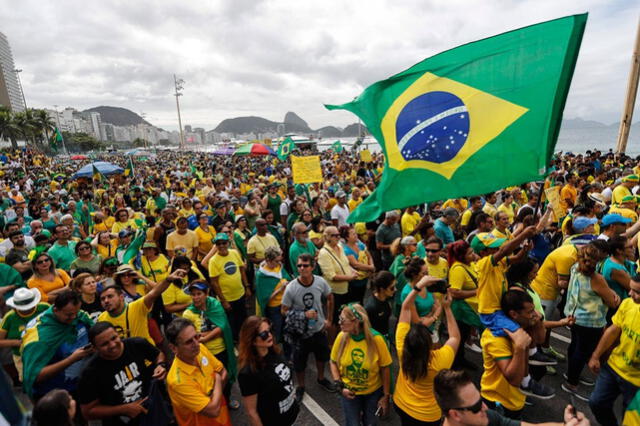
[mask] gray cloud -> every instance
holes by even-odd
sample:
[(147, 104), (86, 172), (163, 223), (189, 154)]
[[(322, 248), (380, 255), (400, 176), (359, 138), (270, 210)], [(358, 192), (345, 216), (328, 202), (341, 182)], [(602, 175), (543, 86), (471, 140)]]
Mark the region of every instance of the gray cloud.
[(30, 107), (73, 106), (81, 109), (98, 105), (124, 106), (137, 112), (144, 111), (151, 122), (163, 128), (176, 129), (175, 100), (172, 96), (174, 72), (186, 80), (182, 100), (183, 122), (212, 129), (222, 119), (240, 115), (257, 115), (280, 121), (286, 111), (294, 110), (314, 127), (349, 124), (357, 119), (348, 112), (327, 112), (321, 104), (347, 102), (373, 82), (388, 77), (439, 51), (515, 28), (574, 13), (591, 12), (564, 116), (612, 122), (619, 119), (623, 102), (639, 5), (632, 2), (607, 2), (592, 0), (558, 2), (554, 0), (526, 1), (509, 0), (444, 2), (419, 0), (351, 2), (328, 0), (321, 2), (222, 0), (211, 2), (182, 2), (158, 0), (84, 2), (73, 0), (18, 0), (5, 2), (0, 12), (0, 30), (9, 37), (16, 65), (24, 70), (21, 77)]

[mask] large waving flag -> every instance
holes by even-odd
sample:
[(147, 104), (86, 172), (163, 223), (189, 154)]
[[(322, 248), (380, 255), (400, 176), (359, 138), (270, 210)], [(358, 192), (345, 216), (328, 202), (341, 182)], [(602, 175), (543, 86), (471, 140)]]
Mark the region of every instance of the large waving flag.
[(293, 140), (289, 137), (288, 137), (283, 141), (281, 142), (278, 148), (277, 157), (280, 161), (283, 161), (288, 157), (295, 147), (295, 144)]
[(331, 149), (336, 153), (340, 153), (343, 151), (343, 147), (341, 142), (340, 140), (336, 140), (331, 146)]
[(436, 200), (480, 194), (538, 179), (546, 175), (559, 131), (564, 107), (587, 18), (587, 13), (558, 19), (519, 29), (457, 47), (431, 57), (396, 75), (371, 85), (353, 101), (342, 105), (327, 105), (327, 109), (346, 109), (359, 116), (382, 147), (385, 157), (385, 167), (380, 186), (349, 216), (349, 222), (373, 221), (382, 212)]
[(53, 135), (51, 139), (49, 144), (50, 148), (54, 153), (58, 153), (58, 144), (63, 142), (63, 138), (58, 128), (56, 127)]
[(101, 172), (99, 171), (95, 165), (92, 165), (92, 180), (95, 181), (99, 182), (103, 182), (105, 179)]
[(127, 166), (124, 171), (124, 176), (133, 178), (135, 175), (134, 165), (131, 156), (129, 156)]

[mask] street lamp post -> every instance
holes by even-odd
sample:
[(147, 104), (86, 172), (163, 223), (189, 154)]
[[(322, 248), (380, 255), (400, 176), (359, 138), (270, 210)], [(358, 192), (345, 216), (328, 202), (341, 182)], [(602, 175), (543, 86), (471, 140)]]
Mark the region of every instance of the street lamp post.
[(183, 90), (184, 79), (178, 79), (174, 73), (174, 75), (175, 95), (176, 99), (177, 111), (179, 123), (180, 137), (180, 150), (184, 150), (184, 135), (182, 126), (181, 122), (181, 118), (179, 100), (179, 96), (182, 96), (181, 90)]
[(27, 105), (25, 97), (23, 88), (20, 77), (20, 73), (24, 70), (20, 69), (14, 69), (13, 72), (16, 73), (22, 97), (25, 110), (26, 112), (27, 108)]

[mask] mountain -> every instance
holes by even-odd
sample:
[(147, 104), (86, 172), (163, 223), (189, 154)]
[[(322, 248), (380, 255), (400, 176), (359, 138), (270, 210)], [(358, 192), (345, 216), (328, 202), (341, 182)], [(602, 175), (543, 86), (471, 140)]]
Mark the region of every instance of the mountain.
[(214, 131), (220, 133), (231, 133), (238, 134), (253, 133), (272, 132), (276, 132), (279, 123), (268, 120), (261, 117), (251, 116), (247, 117), (240, 117), (222, 120), (214, 130)]
[(109, 123), (116, 126), (124, 126), (135, 125), (143, 123), (149, 125), (151, 125), (137, 114), (127, 109), (118, 107), (106, 106), (93, 107), (82, 112), (97, 112), (101, 114), (101, 121), (104, 123)]
[(571, 119), (563, 119), (561, 126), (561, 128), (566, 129), (585, 129), (602, 128), (607, 127), (607, 125), (597, 121), (589, 120), (585, 120), (581, 118), (573, 118)]
[(341, 137), (343, 134), (342, 130), (333, 126), (326, 126), (314, 131), (323, 137), (324, 138)]
[[(360, 136), (361, 126), (359, 123), (354, 123), (345, 127), (342, 133), (343, 138), (344, 137), (356, 137)], [(365, 134), (369, 134), (369, 133), (364, 125), (363, 124), (362, 129), (365, 133)]]
[(285, 128), (287, 133), (295, 132), (296, 133), (309, 133), (313, 132), (306, 122), (295, 113), (293, 112), (286, 112), (284, 119)]

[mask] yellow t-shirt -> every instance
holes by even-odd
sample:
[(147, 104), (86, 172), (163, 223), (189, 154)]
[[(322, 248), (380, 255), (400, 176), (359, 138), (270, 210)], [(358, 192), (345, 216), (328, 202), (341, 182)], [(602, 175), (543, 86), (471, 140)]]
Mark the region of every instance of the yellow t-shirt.
[(322, 275), (328, 283), (334, 294), (347, 294), (349, 285), (348, 281), (337, 281), (333, 279), (337, 275), (345, 275), (351, 271), (351, 267), (342, 247), (340, 245), (336, 251), (330, 248), (328, 244), (325, 244), (322, 249), (319, 250), (317, 262), (322, 272)]
[(493, 205), (487, 202), (486, 202), (482, 209), (483, 213), (484, 212), (493, 218), (494, 218), (496, 213), (497, 213), (497, 208)]
[(104, 222), (99, 223), (95, 223), (93, 226), (92, 232), (95, 234), (99, 233), (100, 232), (110, 231), (110, 229)]
[(148, 322), (148, 317), (150, 310), (144, 302), (144, 298), (140, 298), (128, 304), (120, 315), (114, 317), (109, 312), (105, 311), (100, 314), (97, 321), (107, 321), (113, 325), (121, 338), (138, 337), (144, 338), (153, 345), (155, 344), (149, 333)]
[[(163, 305), (180, 304), (191, 303), (192, 301), (191, 297), (185, 293), (184, 289), (177, 286), (172, 283), (162, 294)], [(181, 313), (177, 313), (178, 315)]]
[(198, 239), (199, 244), (198, 247), (202, 252), (207, 252), (212, 249), (213, 244), (213, 240), (216, 235), (216, 229), (212, 226), (208, 225), (208, 230), (206, 231), (199, 226), (194, 230)]
[(139, 271), (142, 275), (157, 283), (161, 283), (169, 274), (170, 264), (169, 260), (162, 254), (158, 254), (160, 255), (153, 261), (149, 261), (147, 257), (143, 256), (141, 258), (141, 267)]
[(192, 257), (193, 249), (197, 248), (199, 244), (198, 238), (195, 232), (188, 229), (185, 234), (181, 235), (176, 231), (172, 232), (167, 236), (166, 245), (167, 250), (175, 250), (176, 247), (184, 247), (186, 250), (186, 256), (190, 258)]
[(626, 298), (620, 305), (616, 313), (612, 319), (613, 324), (621, 329), (620, 342), (613, 350), (608, 361), (609, 366), (621, 377), (635, 386), (640, 386), (640, 350), (638, 344), (640, 333), (640, 305), (635, 303), (632, 298)]
[(138, 228), (138, 227), (133, 219), (130, 219), (126, 222), (114, 222), (112, 226), (111, 231), (112, 233), (117, 235), (120, 231), (125, 229), (130, 228), (134, 230)]
[(503, 293), (508, 289), (507, 282), (505, 275), (508, 266), (506, 257), (502, 258), (496, 265), (493, 261), (493, 256), (485, 256), (476, 263), (476, 269), (478, 277), (478, 312), (481, 314), (491, 314), (501, 309), (501, 298)]
[(64, 270), (60, 269), (56, 269), (56, 275), (53, 281), (49, 281), (35, 276), (35, 275), (30, 278), (27, 282), (27, 288), (37, 288), (41, 294), (42, 299), (45, 303), (47, 300), (47, 294), (52, 291), (62, 288), (69, 284), (70, 278), (68, 274)]
[[(355, 341), (348, 333), (340, 332), (334, 342), (331, 352), (331, 360), (338, 364), (341, 378), (346, 388), (352, 391), (357, 395), (365, 395), (373, 392), (382, 386), (382, 380), (380, 370), (381, 367), (387, 367), (391, 365), (392, 361), (387, 345), (383, 337), (379, 334), (374, 335), (374, 343), (376, 348), (369, 350), (366, 339)], [(338, 361), (339, 350), (343, 339), (347, 340), (340, 358)]]
[(466, 209), (468, 208), (468, 202), (467, 200), (463, 198), (458, 198), (460, 199), (450, 199), (444, 202), (442, 206), (442, 210), (451, 207), (455, 208), (460, 213), (461, 213)]
[(631, 219), (633, 223), (637, 222), (638, 218), (638, 214), (633, 210), (628, 208), (617, 207), (613, 206), (615, 207), (611, 207), (609, 213), (611, 214), (616, 213), (626, 218)]
[(570, 208), (570, 207), (566, 201), (567, 199), (571, 200), (574, 206), (575, 206), (577, 199), (578, 193), (577, 195), (577, 190), (575, 187), (568, 185), (564, 185), (560, 192), (560, 204), (562, 208), (566, 210)]
[(240, 254), (235, 249), (229, 249), (229, 253), (224, 257), (218, 252), (209, 260), (208, 271), (210, 277), (218, 277), (218, 283), (225, 299), (229, 302), (240, 299), (245, 293), (245, 289), (242, 282), (242, 277), (240, 271), (240, 267), (244, 267), (244, 263)]
[[(472, 266), (468, 266), (456, 261), (449, 270), (448, 277), (448, 281), (451, 288), (459, 290), (473, 290), (477, 289), (477, 274)], [(477, 295), (469, 298), (463, 299), (474, 311), (478, 312), (478, 300)]]
[(626, 196), (633, 195), (630, 190), (626, 187), (622, 185), (617, 185), (612, 192), (611, 204), (616, 205), (622, 202), (622, 199)]
[(104, 259), (105, 259), (116, 256), (116, 250), (118, 246), (118, 241), (115, 239), (109, 241), (109, 245), (107, 246), (101, 245), (103, 244), (98, 244), (96, 248), (97, 253)]
[(361, 198), (358, 200), (357, 201), (352, 198), (348, 200), (347, 204), (349, 208), (349, 211), (354, 211), (354, 209), (362, 203), (363, 199)]
[(177, 357), (174, 359), (166, 379), (168, 391), (178, 424), (182, 426), (201, 426), (230, 424), (228, 409), (226, 404), (222, 406), (218, 417), (210, 418), (198, 413), (209, 404), (215, 383), (215, 373), (223, 372), (224, 367), (220, 361), (215, 358), (205, 346), (200, 343), (200, 352), (197, 357), (197, 365), (191, 365), (184, 362)]
[(276, 238), (272, 234), (268, 233), (264, 236), (260, 236), (256, 234), (250, 238), (247, 244), (247, 254), (254, 254), (258, 260), (264, 260), (265, 256), (265, 252), (268, 247), (279, 247), (279, 244)]
[(466, 209), (462, 215), (460, 225), (465, 227), (469, 224), (471, 217), (473, 213), (471, 210), (472, 209)]
[(509, 229), (505, 229), (504, 233), (499, 230), (495, 227), (491, 232), (492, 235), (497, 238), (504, 238), (508, 240), (510, 240), (513, 238), (512, 234)]
[[(401, 220), (401, 225), (402, 233), (403, 237), (411, 234), (415, 229), (420, 222), (421, 218), (420, 214), (414, 211), (414, 212), (410, 214), (407, 212), (403, 213)], [(421, 238), (418, 232), (414, 236), (418, 242)]]
[(509, 338), (505, 337), (495, 337), (489, 329), (485, 329), (481, 337), (481, 341), (484, 370), (481, 379), (481, 396), (491, 401), (498, 402), (509, 410), (518, 411), (524, 407), (525, 399), (525, 395), (521, 392), (519, 388), (511, 385), (503, 374), (497, 364), (497, 361), (513, 358), (513, 353), (512, 344)]
[(515, 213), (514, 209), (512, 205), (506, 206), (502, 203), (497, 209), (498, 212), (504, 212), (508, 216), (510, 225), (512, 223), (513, 223), (515, 217)]
[(545, 259), (531, 285), (535, 292), (544, 300), (555, 300), (559, 294), (558, 279), (561, 277), (569, 278), (571, 266), (577, 261), (577, 248), (572, 244), (561, 246), (550, 253)]
[[(205, 343), (204, 344), (211, 353), (215, 355), (221, 352), (226, 350), (223, 334), (219, 335), (221, 336), (212, 339)], [(193, 322), (195, 327), (196, 331), (200, 333), (202, 331), (202, 327), (204, 323), (204, 313), (199, 314), (190, 310), (185, 310), (183, 314), (183, 318), (188, 319)]]
[[(400, 369), (393, 398), (394, 402), (406, 413), (417, 420), (425, 422), (434, 422), (439, 420), (442, 416), (442, 412), (435, 399), (433, 388), (433, 382), (435, 377), (440, 370), (451, 368), (455, 356), (455, 352), (451, 346), (446, 345), (441, 348), (436, 350), (432, 350), (430, 355), (426, 377), (422, 378), (416, 382), (410, 381)], [(396, 345), (401, 368), (402, 368), (402, 357), (404, 346), (405, 338), (410, 329), (410, 324), (402, 322), (398, 324), (396, 331)]]

